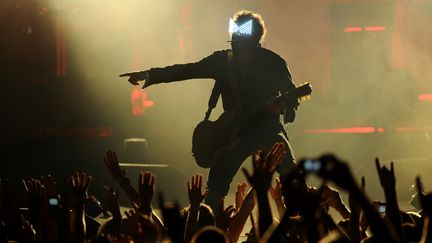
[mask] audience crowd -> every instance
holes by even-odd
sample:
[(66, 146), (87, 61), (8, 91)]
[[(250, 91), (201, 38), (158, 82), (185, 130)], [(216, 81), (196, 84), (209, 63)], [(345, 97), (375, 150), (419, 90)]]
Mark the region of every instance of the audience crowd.
[[(421, 179), (416, 179), (417, 193), (415, 199), (419, 206), (419, 212), (404, 212), (399, 209), (396, 191), (396, 181), (393, 162), (389, 168), (381, 165), (378, 158), (375, 162), (379, 180), (385, 196), (385, 203), (371, 202), (365, 191), (365, 181), (363, 177), (360, 184), (356, 182), (347, 163), (330, 154), (323, 155), (315, 160), (299, 161), (289, 173), (282, 175), (275, 175), (275, 170), (286, 154), (285, 145), (277, 142), (268, 153), (257, 151), (252, 155), (253, 171), (242, 169), (247, 182), (237, 185), (235, 196), (235, 205), (225, 206), (223, 197), (218, 208), (212, 208), (204, 203), (208, 191), (203, 186), (203, 176), (195, 175), (184, 184), (188, 191), (189, 205), (181, 209), (177, 202), (165, 202), (163, 192), (155, 196), (155, 186), (157, 179), (150, 171), (140, 173), (137, 187), (132, 185), (126, 173), (120, 166), (115, 152), (107, 151), (104, 160), (105, 167), (120, 189), (106, 187), (106, 197), (102, 204), (87, 191), (93, 178), (85, 172), (77, 172), (70, 176), (67, 193), (59, 194), (54, 177), (33, 178), (22, 181), (27, 193), (27, 205), (18, 205), (15, 193), (16, 188), (11, 188), (7, 179), (0, 179), (0, 243), (13, 241), (22, 242), (192, 242), (240, 242), (240, 236), (246, 242), (432, 242), (432, 223), (428, 222), (432, 214), (432, 194), (423, 193)], [(306, 182), (307, 176), (313, 173), (323, 179), (322, 187), (311, 187)], [(121, 210), (119, 203), (119, 193), (125, 193), (130, 201), (129, 210)], [(344, 203), (337, 189), (328, 186), (328, 182), (347, 192), (349, 196), (348, 203)], [(337, 223), (329, 213), (330, 208), (335, 209), (342, 219)], [(277, 215), (272, 215), (271, 205), (277, 206)], [(248, 219), (252, 227), (245, 229)], [(104, 223), (99, 223), (98, 218), (105, 218)]]

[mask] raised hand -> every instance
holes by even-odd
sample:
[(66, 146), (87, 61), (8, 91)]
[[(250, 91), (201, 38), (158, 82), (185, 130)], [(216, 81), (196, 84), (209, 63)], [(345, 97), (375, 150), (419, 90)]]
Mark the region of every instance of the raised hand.
[(349, 191), (352, 189), (357, 187), (347, 163), (339, 160), (338, 158), (331, 154), (327, 154), (320, 157), (319, 160), (321, 161), (323, 169), (317, 174), (321, 176), (326, 179), (330, 179), (340, 187), (344, 189)]
[(398, 239), (402, 239), (400, 237), (392, 234), (392, 232), (379, 215), (372, 207), (366, 196), (362, 193), (354, 180), (351, 172), (346, 162), (341, 161), (333, 155), (329, 154), (320, 157), (320, 161), (323, 162), (323, 170), (317, 174), (326, 179), (330, 179), (340, 187), (345, 189), (352, 193), (353, 198), (361, 205), (364, 212), (369, 222), (372, 233), (377, 240), (381, 242), (398, 242), (397, 238)]
[(43, 209), (45, 205), (44, 203), (46, 198), (46, 189), (39, 180), (33, 178), (26, 181), (24, 179), (23, 182), (24, 186), (27, 193), (27, 198), (30, 214), (30, 219), (32, 224), (37, 228), (39, 228), (39, 226), (42, 214)]
[(345, 205), (344, 205), (341, 197), (339, 191), (335, 190), (337, 189), (332, 188), (327, 185), (323, 185), (323, 192), (321, 205), (332, 207), (338, 211), (341, 207), (345, 207)]
[(46, 190), (46, 196), (49, 196), (57, 194), (56, 183), (56, 182), (55, 178), (51, 175), (50, 174), (46, 177), (41, 177), (40, 182), (45, 186)]
[(69, 187), (71, 198), (71, 207), (69, 221), (69, 236), (72, 242), (85, 242), (86, 236), (86, 229), (85, 218), (84, 205), (88, 197), (88, 188), (91, 181), (92, 177), (83, 172), (75, 172), (70, 178), (70, 189)]
[(119, 205), (118, 202), (119, 194), (118, 190), (115, 190), (111, 187), (109, 187), (108, 189), (107, 187), (106, 194), (107, 210), (110, 211), (113, 217), (113, 221), (116, 223), (120, 224), (121, 222), (121, 218), (122, 218)]
[(275, 184), (273, 188), (272, 185), (269, 189), (270, 195), (275, 202), (276, 205), (278, 210), (279, 218), (281, 219), (285, 213), (286, 209), (284, 203), (282, 199), (282, 184), (278, 176), (275, 180)]
[(191, 209), (198, 209), (200, 205), (208, 194), (208, 189), (203, 192), (202, 191), (202, 175), (198, 175), (192, 176), (191, 181), (188, 181), (187, 184), (189, 201), (191, 206)]
[(275, 185), (273, 188), (272, 185), (269, 189), (270, 194), (272, 198), (274, 201), (278, 201), (281, 200), (282, 196), (281, 190), (282, 186), (282, 183), (281, 183), (279, 178), (276, 178), (275, 181)]
[(385, 166), (382, 166), (381, 168), (380, 162), (378, 158), (376, 158), (375, 161), (376, 167), (378, 174), (380, 182), (384, 190), (395, 190), (396, 179), (395, 178), (393, 161), (392, 163), (391, 161), (390, 170)]
[(237, 188), (237, 190), (235, 194), (235, 208), (237, 212), (241, 207), (243, 203), (244, 199), (246, 195), (247, 182), (246, 184), (246, 182), (242, 183), (238, 183)]
[(129, 210), (124, 212), (127, 217), (128, 220), (134, 225), (135, 225), (138, 219), (139, 213), (139, 205), (135, 204), (137, 203), (132, 202), (132, 208), (134, 208)]
[(216, 226), (223, 230), (224, 232), (228, 228), (231, 223), (231, 222), (235, 215), (236, 211), (234, 207), (234, 206), (231, 205), (226, 208), (224, 206), (224, 199), (221, 199), (220, 202), (219, 209), (217, 214), (215, 214), (215, 218)]
[(118, 160), (116, 153), (110, 150), (108, 150), (104, 159), (104, 164), (105, 162), (106, 167), (114, 180), (117, 182), (119, 182), (124, 178), (126, 174), (126, 170), (120, 168)]
[(141, 203), (140, 206), (142, 212), (149, 215), (150, 212), (151, 214), (151, 202), (153, 197), (155, 186), (155, 175), (150, 172), (146, 171), (148, 172), (141, 172), (139, 176), (138, 183), (140, 198)]
[(271, 180), (274, 173), (278, 165), (282, 162), (286, 154), (285, 143), (275, 143), (270, 152), (265, 158), (263, 151), (259, 151), (252, 155), (253, 167), (253, 172), (252, 176), (244, 167), (242, 170), (250, 185), (258, 192), (266, 193), (271, 184)]
[(165, 203), (164, 197), (162, 193), (159, 193), (158, 196), (159, 206), (162, 211), (163, 219), (164, 224), (173, 243), (174, 242), (184, 242), (184, 227), (182, 227), (182, 225), (178, 223), (182, 221), (180, 214), (180, 211), (178, 202), (176, 202), (168, 204)]
[(20, 242), (30, 242), (28, 243), (36, 242), (36, 232), (32, 225), (29, 221), (22, 219), (22, 226), (20, 230), (19, 229), (19, 234)]
[(417, 177), (416, 180), (416, 186), (418, 193), (421, 205), (424, 212), (430, 217), (432, 216), (432, 193), (425, 194), (424, 192), (422, 183), (420, 177)]
[(84, 205), (85, 202), (88, 197), (88, 188), (90, 183), (92, 179), (92, 177), (84, 172), (79, 173), (79, 172), (74, 173), (70, 178), (70, 182), (71, 188), (70, 188), (72, 199), (72, 206), (79, 206)]

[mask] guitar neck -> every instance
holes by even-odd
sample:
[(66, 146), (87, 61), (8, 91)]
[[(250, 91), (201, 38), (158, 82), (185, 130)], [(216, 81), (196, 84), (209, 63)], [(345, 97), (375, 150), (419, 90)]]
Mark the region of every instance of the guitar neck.
[(291, 100), (298, 100), (300, 97), (295, 94), (291, 94), (290, 92), (287, 92), (283, 95), (279, 96), (274, 99), (273, 100), (272, 102), (276, 104), (279, 104), (286, 101)]

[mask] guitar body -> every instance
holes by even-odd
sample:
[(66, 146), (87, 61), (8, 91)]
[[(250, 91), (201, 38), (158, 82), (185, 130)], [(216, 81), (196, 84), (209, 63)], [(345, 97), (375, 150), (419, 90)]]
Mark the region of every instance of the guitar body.
[(234, 112), (228, 111), (225, 112), (215, 121), (204, 120), (199, 123), (194, 130), (192, 142), (193, 147), (192, 150), (193, 155), (198, 165), (203, 168), (207, 168), (211, 167), (223, 152), (234, 149), (240, 143), (240, 139), (238, 135), (240, 129), (236, 113)]
[[(242, 124), (238, 113), (231, 111), (226, 111), (215, 121), (204, 120), (197, 125), (194, 131), (192, 145), (193, 145), (192, 152), (196, 162), (200, 167), (207, 168), (211, 167), (215, 163), (222, 153), (236, 148), (240, 142), (240, 132), (242, 127), (248, 124)], [(302, 99), (310, 95), (312, 91), (312, 88), (308, 82), (292, 91), (284, 94), (274, 99), (270, 103), (276, 104), (292, 98), (298, 99)], [(264, 108), (263, 111), (257, 113), (247, 119), (241, 119), (248, 121), (253, 121), (261, 115), (265, 110)]]

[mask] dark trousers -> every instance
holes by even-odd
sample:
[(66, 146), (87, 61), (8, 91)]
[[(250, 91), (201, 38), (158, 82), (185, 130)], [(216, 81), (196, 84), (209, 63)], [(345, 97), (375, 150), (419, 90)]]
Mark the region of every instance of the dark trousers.
[(259, 130), (248, 133), (242, 137), (240, 144), (234, 149), (223, 153), (211, 168), (210, 167), (207, 184), (209, 192), (206, 198), (206, 204), (210, 205), (215, 212), (219, 207), (220, 200), (228, 193), (232, 181), (237, 172), (247, 157), (248, 157), (254, 152), (261, 149), (267, 153), (276, 142), (281, 142), (285, 143), (287, 151), (286, 157), (277, 169), (279, 174), (286, 174), (295, 164), (295, 159), (287, 137), (285, 131), (280, 129), (276, 130), (272, 129), (271, 130), (265, 129), (267, 130)]

